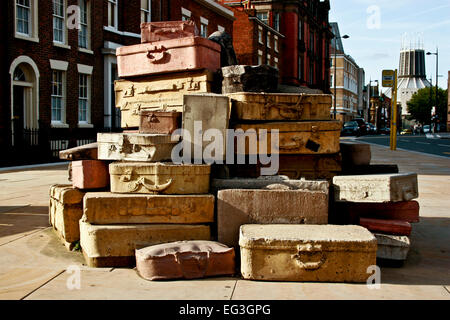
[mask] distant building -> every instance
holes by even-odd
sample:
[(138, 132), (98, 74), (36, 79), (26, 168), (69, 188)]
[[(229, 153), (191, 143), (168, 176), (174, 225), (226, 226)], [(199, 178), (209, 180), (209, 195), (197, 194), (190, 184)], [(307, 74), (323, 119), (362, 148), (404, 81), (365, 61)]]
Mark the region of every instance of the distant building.
[[(330, 65), (329, 54), (330, 42), (333, 36), (328, 21), (330, 6), (329, 0), (299, 0), (295, 1), (269, 0), (252, 1), (220, 0), (224, 4), (233, 8), (247, 8), (246, 15), (241, 14), (237, 15), (238, 20), (235, 25), (234, 35), (239, 35), (234, 39), (238, 53), (238, 58), (243, 62), (258, 60), (263, 63), (268, 60), (272, 60), (272, 65), (276, 64), (271, 53), (266, 52), (271, 52), (273, 48), (267, 48), (266, 36), (270, 33), (269, 38), (279, 37), (279, 53), (278, 64), (280, 72), (281, 84), (308, 87), (314, 89), (319, 89), (323, 92), (329, 93)], [(258, 23), (258, 28), (262, 26), (262, 41), (259, 40), (261, 35), (255, 32), (249, 32), (247, 20), (252, 17), (255, 9), (257, 18), (272, 29), (265, 28)], [(247, 52), (242, 50), (246, 40), (249, 45), (257, 40), (259, 46), (252, 46), (253, 50), (250, 59)], [(243, 26), (242, 31), (238, 26)], [(245, 20), (241, 25), (241, 19)], [(260, 46), (266, 44), (264, 48)]]
[[(330, 70), (331, 74), (330, 88), (334, 96), (335, 93), (337, 115), (337, 119), (346, 122), (363, 115), (364, 111), (364, 99), (363, 95), (365, 78), (364, 69), (360, 68), (352, 57), (346, 54), (345, 54), (341, 39), (331, 42), (331, 53), (330, 57), (332, 61), (332, 65)], [(337, 23), (331, 23), (333, 32), (338, 38), (340, 37), (339, 28)], [(336, 64), (336, 74), (334, 74), (335, 70), (335, 62)], [(335, 49), (336, 51), (336, 62), (335, 59)], [(331, 111), (333, 113), (334, 105)], [(336, 81), (336, 88), (335, 85), (335, 79)]]
[[(231, 10), (212, 0), (183, 1), (179, 0), (55, 0), (51, 1), (27, 0), (0, 1), (0, 26), (1, 30), (0, 69), (0, 147), (14, 158), (13, 152), (20, 150), (32, 155), (39, 154), (35, 149), (47, 143), (55, 155), (59, 150), (96, 140), (96, 132), (100, 130), (120, 130), (120, 112), (115, 106), (114, 81), (117, 77), (116, 49), (122, 46), (140, 43), (140, 22), (193, 19), (204, 37), (218, 30), (225, 30), (232, 35), (234, 15)], [(80, 9), (80, 31), (74, 27), (74, 5)]]

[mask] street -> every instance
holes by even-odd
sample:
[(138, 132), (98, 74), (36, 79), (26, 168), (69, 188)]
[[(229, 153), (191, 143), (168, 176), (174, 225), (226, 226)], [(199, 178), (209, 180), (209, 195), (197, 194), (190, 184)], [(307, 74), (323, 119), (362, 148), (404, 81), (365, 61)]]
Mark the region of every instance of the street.
[[(408, 135), (406, 136), (398, 136), (397, 148), (411, 151), (420, 152), (428, 154), (442, 156), (450, 158), (450, 139), (432, 139), (428, 138), (424, 135)], [(374, 144), (386, 146), (390, 146), (390, 137), (387, 135), (378, 135), (376, 136), (365, 136), (357, 138), (358, 140)]]

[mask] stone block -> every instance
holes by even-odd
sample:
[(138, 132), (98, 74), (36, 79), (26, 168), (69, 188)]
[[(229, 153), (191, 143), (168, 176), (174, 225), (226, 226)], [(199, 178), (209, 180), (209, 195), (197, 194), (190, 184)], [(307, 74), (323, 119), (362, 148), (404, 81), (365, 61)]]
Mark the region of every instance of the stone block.
[(103, 189), (109, 186), (109, 176), (108, 163), (103, 161), (93, 160), (81, 160), (72, 162), (72, 179), (73, 187), (83, 190), (84, 189)]
[(106, 192), (92, 192), (85, 195), (84, 202), (84, 213), (82, 221), (94, 224), (154, 224), (189, 224), (210, 223), (214, 222), (214, 209), (215, 199), (213, 195), (139, 195), (117, 194)]
[(155, 111), (143, 110), (140, 114), (140, 120), (139, 133), (160, 134), (171, 134), (177, 129), (181, 128), (181, 119), (182, 113), (174, 111), (170, 112), (164, 111)]
[(378, 248), (377, 251), (377, 258), (381, 259), (402, 261), (406, 260), (410, 247), (410, 239), (406, 236), (400, 236), (381, 234), (376, 233), (374, 234), (377, 239)]
[(328, 192), (319, 191), (297, 190), (238, 190), (222, 190), (218, 192), (217, 201), (217, 211), (218, 241), (229, 246), (237, 246), (239, 239), (239, 229), (241, 225), (248, 224), (328, 224)]
[(370, 275), (367, 271), (368, 267), (376, 264), (377, 240), (368, 230), (360, 226), (315, 225), (311, 226), (301, 225), (241, 225), (239, 244), (241, 248), (241, 272), (244, 279), (266, 281), (332, 282), (344, 282), (365, 283)]
[(235, 274), (235, 255), (234, 248), (230, 248), (220, 243), (209, 241), (181, 241), (179, 242), (167, 243), (136, 250), (136, 268), (139, 275), (147, 280), (195, 279), (216, 276), (229, 276)]

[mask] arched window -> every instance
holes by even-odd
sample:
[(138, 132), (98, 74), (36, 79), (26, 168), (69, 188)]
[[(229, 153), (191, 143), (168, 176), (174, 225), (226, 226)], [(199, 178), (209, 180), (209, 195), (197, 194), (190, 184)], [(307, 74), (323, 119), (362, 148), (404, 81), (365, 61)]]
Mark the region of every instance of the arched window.
[(13, 80), (16, 81), (26, 81), (26, 77), (24, 72), (23, 71), (20, 67), (17, 67), (14, 72)]

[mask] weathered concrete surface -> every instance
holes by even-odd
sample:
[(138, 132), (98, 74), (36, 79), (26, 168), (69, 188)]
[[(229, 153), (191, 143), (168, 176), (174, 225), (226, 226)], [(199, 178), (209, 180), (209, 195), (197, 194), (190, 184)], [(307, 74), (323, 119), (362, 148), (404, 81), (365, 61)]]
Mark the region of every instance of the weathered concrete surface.
[[(0, 173), (0, 241), (0, 261), (1, 271), (28, 267), (39, 270), (37, 285), (24, 289), (29, 295), (26, 299), (179, 299), (255, 299), (259, 300), (288, 299), (450, 299), (450, 276), (448, 270), (450, 263), (450, 189), (441, 187), (450, 184), (450, 160), (403, 151), (393, 152), (384, 147), (372, 146), (372, 164), (398, 163), (401, 172), (417, 172), (419, 176), (419, 202), (421, 206), (421, 223), (415, 224), (411, 237), (411, 248), (403, 268), (393, 268), (381, 267), (381, 290), (369, 290), (365, 284), (358, 285), (318, 283), (286, 283), (256, 282), (241, 280), (237, 278), (217, 278), (195, 281), (157, 282), (149, 282), (137, 276), (136, 271), (129, 269), (93, 269), (83, 266), (84, 260), (80, 252), (67, 252), (48, 225), (48, 190), (54, 183), (67, 184), (67, 165), (31, 170)], [(56, 275), (71, 265), (79, 266), (81, 270), (81, 290), (67, 290), (66, 281), (72, 275), (65, 272), (50, 281), (39, 277), (49, 269), (56, 270)], [(1, 277), (0, 288), (13, 284), (23, 285), (23, 277)], [(5, 216), (12, 213), (24, 214), (22, 220), (18, 214), (16, 223), (5, 223)], [(27, 227), (25, 220), (29, 220), (32, 215), (42, 215), (42, 220), (36, 217), (34, 226)], [(5, 244), (5, 233), (9, 239)], [(18, 294), (14, 299), (21, 299)]]
[(74, 187), (82, 190), (87, 189), (103, 189), (109, 187), (109, 179), (108, 162), (96, 160), (81, 160), (77, 161), (72, 161), (72, 172), (71, 176)]
[(404, 236), (398, 236), (382, 234), (378, 234), (374, 234), (377, 239), (378, 248), (377, 251), (377, 258), (392, 260), (406, 260), (410, 247), (410, 241), (408, 237)]

